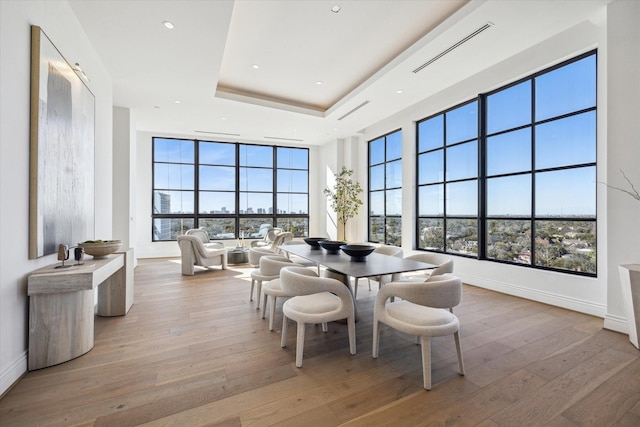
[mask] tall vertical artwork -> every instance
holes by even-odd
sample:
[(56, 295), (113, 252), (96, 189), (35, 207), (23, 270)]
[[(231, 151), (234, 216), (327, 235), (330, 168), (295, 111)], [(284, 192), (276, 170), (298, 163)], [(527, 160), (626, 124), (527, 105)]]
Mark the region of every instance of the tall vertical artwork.
[(32, 26), (31, 80), (30, 179), (30, 211), (29, 258), (35, 258), (57, 252), (58, 244), (75, 245), (94, 236), (94, 142), (95, 102), (93, 94), (53, 44), (39, 26)]

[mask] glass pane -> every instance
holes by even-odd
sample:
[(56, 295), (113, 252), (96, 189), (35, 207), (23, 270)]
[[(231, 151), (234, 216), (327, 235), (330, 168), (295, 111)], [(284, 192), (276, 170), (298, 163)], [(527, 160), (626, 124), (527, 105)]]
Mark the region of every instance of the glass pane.
[(535, 265), (573, 271), (596, 274), (596, 221), (536, 221), (535, 256)]
[(277, 172), (277, 191), (282, 192), (299, 192), (304, 193), (308, 192), (308, 172), (305, 170), (293, 170), (279, 169)]
[(194, 218), (155, 218), (153, 221), (153, 241), (167, 241), (176, 240), (179, 235), (183, 235), (186, 231), (186, 230), (194, 228)]
[(273, 213), (273, 193), (258, 193), (240, 192), (240, 214), (269, 214)]
[(418, 123), (418, 152), (422, 152), (444, 146), (444, 117), (442, 114)]
[(573, 216), (595, 218), (596, 210), (596, 171), (594, 166), (574, 169), (564, 170), (540, 173), (536, 174), (536, 187), (535, 196), (537, 217), (569, 217)]
[(195, 142), (191, 140), (168, 139), (160, 138), (153, 138), (153, 145), (154, 155), (153, 162), (160, 162), (185, 163), (194, 163), (194, 148)]
[(419, 248), (425, 249), (443, 251), (444, 249), (444, 234), (443, 221), (442, 219), (420, 218), (418, 225), (420, 232)]
[(385, 162), (385, 149), (384, 138), (379, 138), (374, 140), (369, 143), (369, 164), (373, 165)]
[(473, 102), (457, 108), (446, 113), (446, 141), (447, 145), (472, 139), (477, 138), (478, 132), (478, 109), (477, 102)]
[(402, 131), (398, 131), (391, 134), (387, 135), (386, 140), (386, 161), (398, 159), (402, 157)]
[(277, 168), (308, 169), (308, 155), (309, 151), (306, 149), (279, 147), (277, 149)]
[(596, 111), (590, 112), (557, 120), (536, 126), (536, 168), (541, 169), (587, 163), (592, 163), (596, 161)]
[(213, 166), (200, 166), (199, 171), (199, 182), (200, 190), (218, 190), (235, 191), (236, 187), (235, 171), (235, 167)]
[(386, 188), (393, 188), (402, 187), (402, 160), (386, 163)]
[(154, 214), (161, 214), (166, 213), (171, 214), (190, 213), (190, 214), (194, 213), (194, 191), (154, 191), (153, 198)]
[(370, 192), (369, 209), (369, 215), (385, 215), (384, 207), (385, 209), (384, 198), (384, 192), (382, 191)]
[(487, 134), (509, 129), (531, 123), (532, 119), (531, 112), (531, 81), (526, 81), (519, 84), (500, 91), (487, 97)]
[(277, 204), (278, 214), (308, 214), (308, 194), (286, 193), (277, 193)]
[(531, 264), (531, 222), (527, 220), (489, 220), (487, 223), (487, 258), (506, 261), (523, 264)]
[(596, 55), (588, 57), (547, 73), (536, 78), (536, 120), (538, 121), (596, 106)]
[(441, 183), (437, 185), (428, 185), (419, 187), (419, 216), (444, 216), (444, 187)]
[(478, 221), (470, 219), (449, 219), (447, 222), (447, 233), (446, 252), (470, 255), (478, 255)]
[(194, 166), (191, 165), (160, 163), (154, 163), (154, 189), (169, 189), (194, 190)]
[(475, 180), (467, 181), (447, 184), (447, 216), (453, 215), (476, 216), (478, 203), (477, 188), (478, 184), (476, 179)]
[(440, 182), (444, 181), (444, 150), (439, 150), (419, 155), (418, 174), (419, 175), (418, 184), (424, 184)]
[(242, 191), (272, 191), (273, 187), (273, 169), (249, 168), (241, 167), (239, 170), (240, 183), (239, 188)]
[(400, 217), (386, 217), (386, 224), (385, 229), (386, 233), (385, 240), (385, 244), (389, 245), (398, 246), (402, 245), (401, 239), (402, 235), (402, 222)]
[(235, 227), (235, 218), (207, 218), (199, 220), (199, 227), (206, 229), (210, 239), (232, 239), (236, 238)]
[(384, 188), (384, 164), (381, 165), (370, 167), (369, 184), (369, 190), (379, 190)]
[(379, 243), (384, 242), (385, 238), (385, 232), (384, 217), (369, 217), (369, 235), (368, 239), (370, 242)]
[(455, 180), (469, 178), (474, 178), (478, 176), (477, 140), (452, 147), (447, 149), (446, 159), (446, 174), (447, 180)]
[(277, 218), (277, 226), (288, 232), (293, 233), (294, 237), (305, 237), (309, 235), (309, 222), (308, 218)]
[(262, 239), (266, 233), (266, 230), (273, 228), (273, 220), (270, 218), (251, 218), (241, 217), (239, 221), (240, 226), (239, 235), (241, 238), (252, 239)]
[(402, 215), (402, 189), (397, 189), (395, 190), (386, 190), (386, 210), (385, 215)]
[(239, 147), (239, 166), (265, 167), (273, 168), (273, 147), (268, 146), (248, 145), (241, 144)]
[(225, 165), (230, 165), (235, 166), (236, 162), (235, 159), (235, 150), (236, 145), (231, 143), (201, 142), (199, 144), (199, 160), (200, 164)]
[(199, 193), (199, 213), (204, 214), (236, 214), (235, 203), (235, 192), (203, 192), (205, 191)]
[(487, 216), (506, 216), (527, 217), (531, 216), (531, 174), (520, 175), (489, 179), (487, 181)]
[(527, 171), (530, 171), (532, 167), (531, 160), (531, 129), (528, 128), (514, 131), (487, 138), (487, 176)]

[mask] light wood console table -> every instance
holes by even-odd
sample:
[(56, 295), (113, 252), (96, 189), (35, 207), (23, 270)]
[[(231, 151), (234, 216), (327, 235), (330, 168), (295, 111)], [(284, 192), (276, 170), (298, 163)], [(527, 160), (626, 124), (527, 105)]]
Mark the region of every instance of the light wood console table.
[(94, 345), (94, 291), (98, 287), (98, 299), (97, 314), (101, 316), (121, 316), (127, 314), (133, 303), (133, 249), (109, 255), (105, 258), (86, 258), (83, 265), (73, 265), (67, 268), (55, 268), (58, 264), (51, 265), (35, 271), (28, 277), (29, 313), (29, 337), (28, 370), (35, 370), (62, 363), (87, 353)]

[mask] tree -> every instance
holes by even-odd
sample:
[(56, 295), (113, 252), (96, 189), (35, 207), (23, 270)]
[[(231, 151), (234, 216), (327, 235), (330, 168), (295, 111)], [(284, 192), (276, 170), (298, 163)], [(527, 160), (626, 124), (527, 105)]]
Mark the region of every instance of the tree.
[(343, 236), (342, 240), (346, 240), (346, 224), (348, 220), (358, 214), (359, 208), (363, 203), (358, 195), (363, 191), (358, 181), (354, 181), (350, 178), (354, 171), (343, 166), (339, 173), (334, 174), (335, 182), (333, 189), (325, 188), (323, 191), (328, 198), (331, 204), (331, 208), (336, 212), (338, 221), (343, 230)]

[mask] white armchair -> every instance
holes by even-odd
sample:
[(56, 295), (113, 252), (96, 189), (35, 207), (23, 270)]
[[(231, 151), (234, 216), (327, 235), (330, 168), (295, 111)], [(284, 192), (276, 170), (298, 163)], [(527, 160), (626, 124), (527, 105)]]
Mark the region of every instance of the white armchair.
[[(222, 243), (218, 242), (210, 242), (205, 231), (197, 229), (187, 230), (186, 235), (178, 236), (177, 240), (181, 253), (182, 275), (195, 275), (195, 265), (201, 266), (207, 268), (214, 266), (220, 265), (222, 269), (227, 269), (227, 252)], [(204, 242), (202, 233), (206, 237), (207, 243)]]

